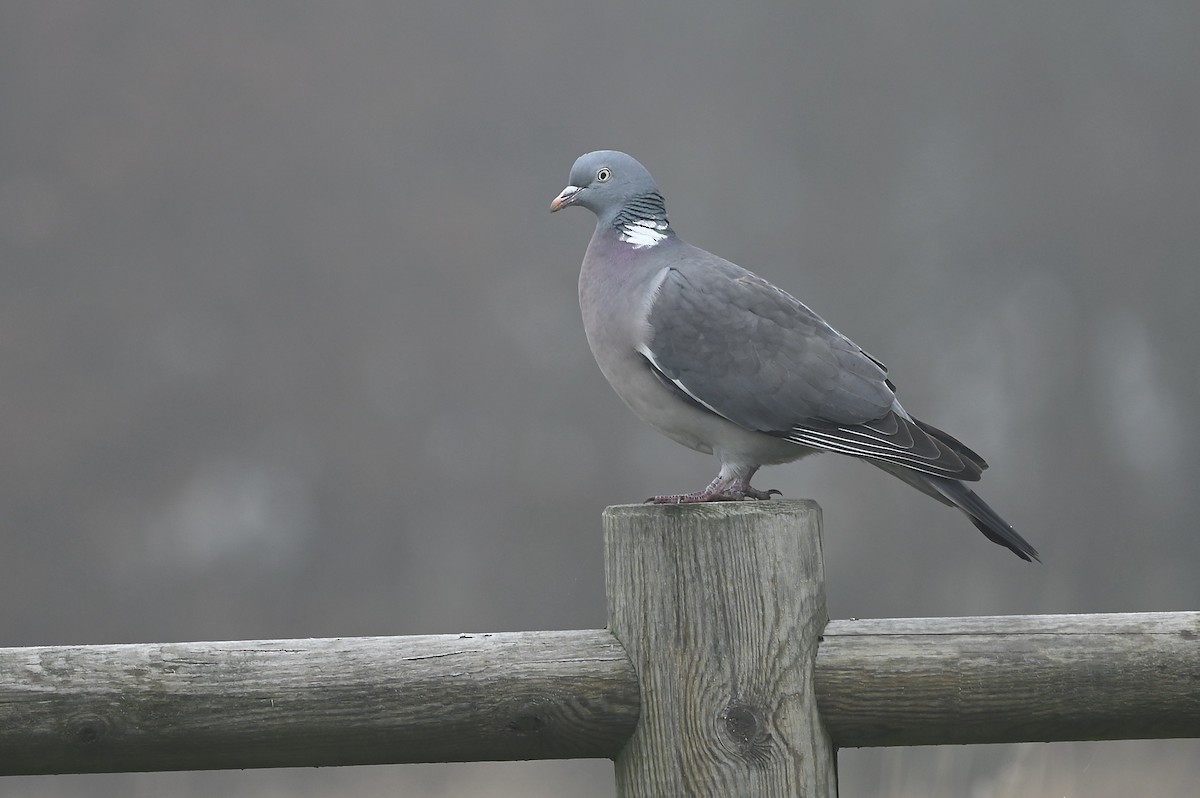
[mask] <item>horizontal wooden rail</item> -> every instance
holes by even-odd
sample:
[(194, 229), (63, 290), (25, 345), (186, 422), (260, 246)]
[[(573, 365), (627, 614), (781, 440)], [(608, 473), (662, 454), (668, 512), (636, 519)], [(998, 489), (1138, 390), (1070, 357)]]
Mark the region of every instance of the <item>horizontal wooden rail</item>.
[(422, 762), (614, 757), (635, 728), (639, 710), (637, 679), (623, 649), (607, 631), (595, 630), (486, 634), (162, 644), (35, 647), (0, 649), (0, 775), (245, 768)]
[[(561, 758), (614, 758), (634, 731), (639, 705), (637, 679), (617, 641), (604, 630), (199, 643), (0, 648), (0, 775)], [(815, 683), (818, 706), (836, 747), (1189, 737), (1200, 737), (1200, 612), (830, 621), (817, 653)]]
[(818, 709), (837, 746), (846, 747), (1200, 737), (1200, 612), (978, 617), (833, 621), (826, 626), (816, 665)]

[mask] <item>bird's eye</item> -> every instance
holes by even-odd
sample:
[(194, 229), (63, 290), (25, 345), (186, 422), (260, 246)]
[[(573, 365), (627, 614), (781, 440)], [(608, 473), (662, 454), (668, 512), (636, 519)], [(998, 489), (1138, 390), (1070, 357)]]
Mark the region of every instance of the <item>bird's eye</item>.
[(598, 170), (596, 174), (596, 178), (598, 182), (606, 182), (610, 179), (611, 175), (611, 170), (607, 166)]

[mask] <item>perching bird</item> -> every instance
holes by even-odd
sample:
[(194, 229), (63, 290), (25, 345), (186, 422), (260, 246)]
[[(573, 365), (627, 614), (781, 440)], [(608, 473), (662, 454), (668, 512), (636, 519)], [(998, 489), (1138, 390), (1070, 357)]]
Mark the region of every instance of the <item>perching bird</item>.
[(581, 267), (579, 296), (586, 335), (598, 365), (621, 399), (640, 417), (669, 438), (697, 451), (714, 454), (722, 464), (718, 476), (700, 492), (652, 497), (649, 502), (672, 503), (765, 499), (780, 491), (754, 489), (749, 482), (760, 466), (790, 462), (822, 450), (860, 457), (937, 500), (962, 510), (985, 536), (1025, 560), (1038, 559), (1038, 552), (963, 482), (978, 480), (987, 465), (983, 458), (950, 435), (912, 417), (899, 403), (885, 366), (788, 293), (743, 268), (680, 240), (668, 222), (663, 196), (649, 172), (634, 158), (617, 151), (597, 151), (581, 156), (571, 169), (569, 184), (551, 203), (551, 212), (578, 204), (599, 217)]

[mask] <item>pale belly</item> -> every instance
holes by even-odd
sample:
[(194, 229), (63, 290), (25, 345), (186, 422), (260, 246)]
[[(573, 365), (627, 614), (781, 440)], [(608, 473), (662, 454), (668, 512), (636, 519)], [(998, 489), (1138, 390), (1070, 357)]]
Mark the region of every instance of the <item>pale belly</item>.
[(718, 456), (722, 462), (734, 462), (746, 465), (766, 465), (794, 461), (815, 451), (809, 448), (782, 440), (766, 434), (745, 429), (707, 410), (683, 400), (656, 377), (637, 352), (630, 356), (622, 357), (610, 363), (598, 362), (602, 370), (622, 400), (644, 421), (664, 435), (680, 444), (697, 451)]

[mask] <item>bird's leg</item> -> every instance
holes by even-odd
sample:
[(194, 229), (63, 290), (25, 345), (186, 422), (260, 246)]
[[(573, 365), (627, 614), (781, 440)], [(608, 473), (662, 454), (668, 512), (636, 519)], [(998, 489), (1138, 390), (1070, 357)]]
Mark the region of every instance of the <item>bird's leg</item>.
[(764, 491), (753, 488), (750, 484), (750, 479), (758, 468), (736, 469), (723, 465), (720, 473), (705, 489), (697, 492), (649, 497), (645, 503), (674, 504), (726, 501), (740, 501), (748, 499), (767, 500), (773, 495), (782, 495), (781, 491), (773, 489)]

